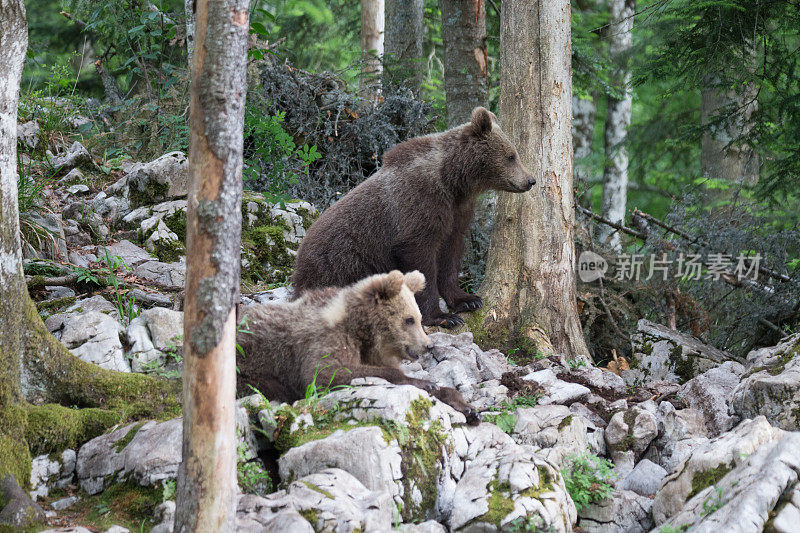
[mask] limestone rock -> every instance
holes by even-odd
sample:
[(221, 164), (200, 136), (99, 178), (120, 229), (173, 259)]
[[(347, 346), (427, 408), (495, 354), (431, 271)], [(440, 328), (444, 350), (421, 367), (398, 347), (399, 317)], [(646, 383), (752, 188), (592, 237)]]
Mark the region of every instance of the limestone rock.
[(98, 247), (98, 252), (101, 256), (105, 255), (104, 250), (108, 250), (108, 255), (112, 258), (117, 257), (121, 258), (129, 268), (133, 268), (144, 262), (151, 261), (153, 258), (147, 251), (127, 240), (122, 240), (118, 242), (104, 247)]
[(622, 372), (622, 376), (630, 385), (639, 385), (654, 381), (667, 381), (683, 383), (704, 372), (732, 358), (730, 354), (707, 345), (693, 337), (641, 318), (638, 323), (636, 334), (632, 335), (634, 368)]
[(62, 313), (51, 316), (46, 320), (45, 324), (49, 331), (67, 347), (74, 355), (87, 362), (93, 363), (103, 368), (123, 372), (130, 372), (130, 367), (124, 356), (120, 335), (123, 330), (122, 325), (112, 317), (96, 310), (79, 314), (75, 313)]
[(43, 511), (19, 485), (13, 475), (7, 474), (0, 482), (0, 500), (3, 504), (3, 508), (0, 511), (0, 526), (9, 526), (13, 529), (24, 530), (38, 523), (44, 522), (45, 516)]
[(582, 531), (589, 533), (605, 533), (611, 531), (618, 533), (641, 533), (649, 531), (653, 524), (650, 514), (652, 503), (650, 499), (628, 490), (620, 490), (612, 493), (610, 497), (599, 502), (588, 505), (580, 510), (578, 523)]
[(628, 490), (643, 496), (651, 496), (655, 494), (659, 488), (663, 479), (667, 474), (667, 470), (647, 459), (641, 459), (630, 473), (618, 483), (618, 487), (623, 490)]
[[(687, 527), (693, 532), (706, 533), (757, 533), (764, 530), (770, 517), (774, 512), (773, 531), (797, 531), (798, 522), (788, 522), (797, 512), (798, 475), (800, 471), (800, 432), (787, 433), (776, 429), (774, 439), (757, 446), (748, 454), (749, 445), (736, 452), (739, 457), (731, 460), (732, 468), (706, 487), (695, 485), (694, 494), (669, 517), (664, 516), (659, 495), (673, 489), (669, 482), (656, 497), (653, 507), (653, 515), (659, 527), (667, 523), (676, 528)], [(739, 427), (711, 442), (716, 443), (730, 433), (734, 433), (748, 423), (744, 421)], [(694, 454), (687, 462), (687, 467), (693, 467)]]
[(36, 120), (32, 120), (21, 124), (17, 124), (16, 134), (17, 132), (17, 140), (29, 149), (33, 150), (38, 146), (40, 127)]
[(656, 524), (662, 524), (681, 511), (689, 500), (697, 494), (715, 484), (733, 469), (742, 464), (748, 456), (764, 445), (782, 438), (785, 432), (771, 426), (765, 417), (761, 416), (751, 420), (745, 420), (735, 428), (697, 448), (664, 479), (662, 487), (655, 496), (653, 507), (653, 516)]
[(50, 158), (50, 163), (55, 171), (57, 177), (63, 176), (71, 170), (78, 167), (85, 168), (90, 168), (96, 166), (87, 149), (79, 142), (75, 141), (65, 153)]
[(605, 431), (606, 444), (611, 452), (620, 452), (631, 451), (637, 456), (641, 455), (650, 443), (658, 434), (656, 416), (637, 406), (624, 411), (617, 412), (612, 417)]
[(690, 408), (696, 409), (702, 413), (710, 436), (714, 437), (730, 429), (740, 420), (740, 416), (733, 416), (729, 415), (728, 401), (740, 381), (740, 377), (744, 372), (744, 367), (740, 364), (729, 360), (718, 367), (711, 369), (687, 382), (680, 392), (680, 396)]
[(776, 426), (789, 431), (800, 431), (800, 355), (800, 333), (783, 341), (773, 350), (766, 350), (748, 357), (749, 367), (742, 380), (736, 387), (732, 395), (732, 412), (743, 418), (750, 418), (763, 414)]
[(130, 200), (133, 207), (152, 204), (188, 195), (188, 162), (186, 157), (182, 152), (176, 151), (165, 154), (149, 163), (136, 165), (129, 173), (112, 186), (109, 190), (113, 194), (119, 193)]
[(525, 380), (534, 382), (546, 391), (545, 395), (538, 400), (539, 405), (555, 404), (563, 404), (567, 405), (580, 400), (586, 397), (591, 393), (590, 389), (580, 384), (568, 382), (558, 379), (552, 369), (545, 369), (528, 374), (522, 378)]
[(185, 282), (186, 269), (185, 258), (181, 257), (179, 261), (171, 263), (166, 263), (158, 261), (148, 261), (137, 266), (134, 270), (134, 274), (139, 277), (169, 286), (183, 287)]
[(516, 410), (515, 414), (516, 422), (512, 436), (516, 442), (534, 446), (542, 457), (559, 467), (566, 467), (565, 459), (571, 455), (577, 455), (585, 452), (589, 446), (588, 441), (588, 425), (586, 420), (580, 416), (572, 414), (568, 407), (561, 405), (543, 405), (530, 408), (521, 408)]
[(171, 350), (176, 357), (182, 354), (183, 312), (158, 307), (145, 310), (129, 324), (125, 333), (128, 343), (131, 347), (128, 355), (131, 361), (131, 367), (134, 372), (142, 372), (147, 366), (155, 361), (162, 366), (166, 359), (166, 351)]

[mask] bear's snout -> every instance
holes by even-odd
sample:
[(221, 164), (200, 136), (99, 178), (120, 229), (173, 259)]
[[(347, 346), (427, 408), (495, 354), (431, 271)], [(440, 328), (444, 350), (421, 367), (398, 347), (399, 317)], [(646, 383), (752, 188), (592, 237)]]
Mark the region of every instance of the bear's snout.
[(527, 187), (525, 190), (526, 192), (532, 189), (532, 188), (536, 183), (536, 179), (531, 176), (529, 180), (528, 181)]

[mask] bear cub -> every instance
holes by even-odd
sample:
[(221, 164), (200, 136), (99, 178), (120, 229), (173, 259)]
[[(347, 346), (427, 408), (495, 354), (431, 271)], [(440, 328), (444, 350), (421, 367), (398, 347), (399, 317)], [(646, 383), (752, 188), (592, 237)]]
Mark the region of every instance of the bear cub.
[(381, 169), (348, 193), (323, 213), (311, 226), (298, 251), (293, 282), (296, 297), (312, 289), (332, 286), (343, 287), (367, 276), (397, 269), (404, 272), (419, 270), (426, 276), (426, 288), (416, 296), (425, 325), (452, 327), (465, 323), (457, 314), (443, 313), (439, 307), (439, 295), (443, 298), (452, 313), (476, 310), (483, 305), (481, 298), (467, 293), (458, 286), (458, 274), (465, 243), (465, 235), (471, 223), (478, 195), (490, 189), (518, 193), (529, 191), (536, 182), (521, 162), (515, 147), (501, 129), (494, 114), (479, 106), (474, 110), (470, 122), (444, 132), (411, 139), (396, 146), (386, 153)]
[(246, 330), (236, 335), (245, 355), (237, 357), (237, 387), (240, 394), (250, 393), (250, 384), (271, 400), (291, 402), (304, 398), (307, 386), (315, 380), (319, 386), (348, 385), (352, 379), (360, 377), (379, 377), (396, 384), (410, 384), (424, 390), (464, 414), (470, 424), (479, 423), (477, 413), (465, 402), (458, 390), (439, 386), (432, 382), (408, 377), (398, 368), (402, 360), (414, 360), (430, 349), (430, 342), (421, 324), (421, 314), (413, 296), (425, 287), (425, 276), (416, 271), (405, 274), (395, 270), (386, 274), (377, 274), (342, 289), (330, 288), (308, 291), (295, 301), (253, 305), (244, 311)]

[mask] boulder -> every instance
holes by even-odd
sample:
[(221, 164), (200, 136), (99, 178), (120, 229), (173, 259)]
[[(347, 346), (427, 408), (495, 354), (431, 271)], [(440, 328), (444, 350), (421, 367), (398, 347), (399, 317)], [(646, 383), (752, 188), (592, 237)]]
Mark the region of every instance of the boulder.
[(641, 318), (638, 323), (636, 333), (632, 336), (633, 354), (630, 370), (622, 370), (622, 376), (628, 384), (637, 386), (654, 381), (667, 381), (684, 383), (696, 376), (733, 358), (730, 354), (703, 343), (694, 337), (669, 329), (662, 325)]
[(590, 504), (582, 508), (579, 513), (579, 525), (583, 533), (604, 533), (612, 531), (616, 533), (641, 533), (649, 531), (653, 524), (650, 514), (650, 509), (652, 505), (652, 500), (629, 490), (618, 490), (602, 501)]
[(130, 172), (109, 188), (109, 192), (116, 195), (120, 195), (130, 200), (132, 206), (137, 207), (156, 203), (185, 196), (188, 194), (189, 177), (188, 172), (188, 162), (184, 153), (176, 151), (165, 154), (149, 163), (135, 165)]
[(66, 174), (74, 168), (92, 168), (96, 166), (91, 156), (86, 148), (80, 142), (75, 141), (65, 153), (50, 157), (50, 163), (55, 172), (55, 177), (60, 177)]
[(580, 384), (568, 382), (558, 379), (554, 371), (550, 368), (533, 372), (521, 378), (535, 383), (547, 392), (538, 400), (539, 405), (556, 404), (568, 405), (585, 398), (591, 393), (590, 389)]
[(658, 433), (656, 417), (648, 411), (637, 406), (614, 414), (605, 430), (605, 437), (606, 443), (613, 456), (617, 453), (631, 451), (637, 457), (641, 455)]
[(663, 479), (667, 474), (667, 470), (647, 459), (643, 459), (636, 464), (631, 472), (616, 484), (620, 489), (631, 491), (643, 496), (651, 496), (655, 494), (659, 488)]
[(655, 496), (652, 512), (656, 524), (664, 524), (682, 510), (690, 499), (716, 484), (732, 470), (743, 464), (747, 457), (765, 444), (781, 439), (786, 432), (771, 426), (765, 417), (761, 416), (751, 420), (745, 420), (732, 430), (694, 449), (686, 459), (675, 467), (671, 473), (663, 480), (662, 486)]
[(105, 249), (111, 258), (120, 257), (125, 263), (126, 267), (133, 268), (145, 262), (153, 260), (153, 258), (147, 251), (127, 240), (122, 240), (118, 242), (104, 247), (98, 247), (98, 253), (101, 257), (105, 257)]
[(60, 259), (67, 259), (67, 243), (61, 214), (41, 212), (30, 212), (25, 216), (34, 224), (40, 227), (46, 234), (41, 237), (42, 249), (37, 251), (35, 255), (37, 258)]
[(776, 426), (789, 431), (800, 431), (800, 356), (800, 333), (782, 341), (775, 349), (762, 350), (755, 354), (748, 355), (748, 369), (733, 392), (731, 409), (734, 413), (743, 418), (750, 418), (763, 414)]
[(740, 381), (740, 377), (744, 372), (744, 367), (737, 362), (727, 361), (718, 367), (713, 368), (690, 380), (683, 386), (679, 394), (688, 407), (698, 410), (703, 415), (709, 436), (714, 437), (734, 427), (741, 418), (736, 415), (730, 416), (729, 411), (728, 401)]
[(389, 530), (392, 524), (393, 514), (392, 500), (388, 492), (370, 490), (349, 473), (338, 468), (326, 468), (316, 473), (308, 475), (290, 483), (287, 488), (264, 497), (246, 494), (239, 497), (236, 517), (237, 531), (263, 531), (276, 533), (286, 531), (374, 531)]
[(582, 416), (572, 414), (569, 407), (554, 404), (516, 409), (515, 414), (516, 422), (512, 436), (517, 443), (533, 446), (540, 455), (558, 467), (566, 467), (565, 460), (568, 456), (584, 453), (589, 446), (588, 441), (588, 423)]
[(64, 489), (72, 483), (74, 476), (76, 464), (76, 451), (69, 449), (61, 451), (60, 457), (51, 459), (49, 455), (43, 455), (32, 458), (30, 483), (31, 487), (30, 494), (34, 500), (48, 496), (50, 487), (52, 484), (55, 488)]
[(181, 257), (179, 261), (171, 263), (166, 263), (158, 261), (148, 261), (139, 265), (134, 268), (134, 274), (139, 277), (148, 280), (154, 281), (164, 285), (178, 287), (183, 287), (185, 282), (186, 269), (185, 258)]
[(17, 134), (17, 139), (19, 143), (31, 150), (35, 150), (38, 144), (40, 128), (39, 123), (35, 120), (31, 120), (21, 124), (17, 124), (16, 132)]
[(124, 333), (131, 348), (128, 354), (133, 372), (141, 372), (154, 362), (162, 367), (167, 357), (166, 352), (170, 350), (175, 358), (182, 354), (183, 312), (157, 307), (142, 311), (139, 316), (132, 320)]
[(122, 325), (111, 316), (97, 311), (90, 311), (82, 313), (61, 313), (53, 315), (46, 320), (45, 324), (49, 331), (69, 349), (74, 355), (87, 362), (95, 364), (105, 369), (123, 372), (130, 372), (130, 367), (124, 355), (120, 335), (123, 331)]
[[(715, 475), (713, 482), (704, 487), (696, 484), (688, 499), (668, 517), (662, 513), (664, 500), (658, 498), (663, 492), (673, 496), (676, 478), (667, 483), (656, 497), (653, 507), (653, 515), (660, 528), (667, 523), (674, 528), (685, 528), (693, 532), (706, 533), (730, 532), (735, 533), (757, 533), (763, 531), (798, 531), (798, 521), (790, 522), (798, 516), (797, 500), (800, 487), (797, 476), (800, 471), (800, 432), (787, 433), (774, 428), (774, 439), (762, 443), (750, 451), (749, 443), (737, 452), (738, 458), (732, 458), (730, 463)], [(744, 422), (731, 432), (720, 437), (714, 443), (748, 424)], [(693, 467), (694, 454), (686, 463), (688, 469)]]
[(10, 526), (11, 530), (26, 530), (38, 523), (43, 523), (45, 520), (45, 515), (43, 511), (18, 484), (14, 476), (10, 474), (6, 474), (4, 478), (0, 481), (0, 502), (3, 506), (0, 510), (0, 526)]

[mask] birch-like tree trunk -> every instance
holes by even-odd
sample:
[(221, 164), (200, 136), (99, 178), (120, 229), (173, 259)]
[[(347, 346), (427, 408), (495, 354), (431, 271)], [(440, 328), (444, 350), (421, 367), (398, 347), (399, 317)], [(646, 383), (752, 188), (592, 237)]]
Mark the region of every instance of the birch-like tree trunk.
[(504, 131), (518, 148), (522, 161), (536, 177), (537, 184), (530, 192), (522, 194), (498, 193), (498, 201), (485, 278), (481, 291), (487, 303), (483, 325), (491, 341), (525, 347), (529, 350), (557, 351), (571, 358), (588, 354), (578, 317), (576, 302), (576, 266), (574, 245), (573, 156), (571, 125), (572, 105), (570, 5), (568, 0), (504, 0), (501, 10), (501, 63), (499, 117)]
[[(626, 210), (628, 179), (628, 153), (624, 144), (631, 118), (632, 96), (629, 88), (631, 75), (628, 65), (628, 56), (632, 43), (633, 16), (635, 11), (635, 0), (609, 0), (609, 6), (611, 23), (608, 28), (609, 51), (616, 64), (613, 75), (617, 86), (626, 92), (620, 100), (609, 96), (605, 126), (605, 147), (606, 161), (603, 178), (602, 215), (613, 222), (624, 222)], [(619, 232), (606, 225), (598, 225), (598, 238), (617, 251), (621, 251), (621, 240)]]
[(488, 76), (488, 69), (486, 35), (486, 17), (484, 0), (439, 0), (442, 20), (442, 38), (444, 46), (444, 73), (447, 120), (447, 127), (451, 128), (469, 121), (474, 107), (487, 106), (488, 100), (487, 82)]
[[(751, 84), (739, 88), (739, 92), (720, 88), (719, 80), (715, 77), (709, 76), (706, 81), (706, 88), (702, 91), (701, 118), (703, 125), (711, 125), (709, 130), (704, 134), (701, 144), (701, 165), (702, 175), (707, 178), (720, 179), (728, 182), (733, 186), (731, 190), (738, 190), (736, 186), (757, 184), (759, 177), (759, 157), (749, 144), (730, 144), (736, 139), (749, 133), (752, 128), (751, 116), (757, 109), (756, 87)], [(737, 111), (726, 119), (720, 120), (719, 115), (729, 107), (734, 107)]]
[(361, 0), (361, 17), (360, 40), (362, 59), (360, 90), (361, 97), (372, 101), (380, 91), (380, 74), (382, 69), (381, 60), (384, 50), (384, 29), (385, 7), (384, 0)]
[(246, 75), (249, 0), (196, 0), (196, 42), (191, 81), (189, 170), (191, 183), (188, 199), (187, 226), (187, 267), (185, 300), (183, 394), (184, 400), (183, 459), (179, 470), (175, 532), (234, 531), (236, 485), (235, 402), (235, 366), (236, 304), (239, 300), (244, 107), (247, 88)]
[(573, 174), (575, 187), (582, 195), (582, 202), (591, 202), (591, 185), (592, 177), (590, 171), (580, 165), (580, 161), (591, 157), (593, 146), (594, 126), (596, 115), (596, 104), (594, 100), (580, 98), (573, 96), (573, 125), (572, 129), (574, 160), (575, 158)]
[(385, 0), (384, 51), (385, 56), (384, 67), (384, 74), (385, 83), (410, 88), (417, 96), (420, 92), (423, 71), (421, 62), (424, 24), (424, 0)]
[[(22, 400), (20, 385), (21, 379), (21, 355), (24, 349), (22, 299), (27, 290), (23, 270), (19, 230), (17, 183), (17, 110), (21, 76), (27, 45), (27, 28), (23, 0), (0, 0), (0, 69), (0, 479), (9, 473), (13, 474), (19, 483), (25, 483), (26, 470), (30, 468), (30, 457), (24, 434), (24, 421), (15, 416), (8, 416)], [(20, 468), (19, 464), (26, 464), (27, 468)]]
[(186, 40), (188, 63), (188, 68), (191, 69), (193, 59), (195, 32), (195, 0), (184, 0), (185, 13)]

